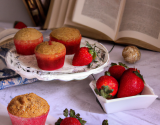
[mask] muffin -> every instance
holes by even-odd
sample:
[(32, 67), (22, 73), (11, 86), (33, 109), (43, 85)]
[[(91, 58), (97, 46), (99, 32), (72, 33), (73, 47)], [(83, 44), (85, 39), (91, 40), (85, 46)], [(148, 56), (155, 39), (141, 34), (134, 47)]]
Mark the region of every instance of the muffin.
[(60, 28), (54, 29), (50, 34), (50, 40), (53, 41), (59, 42), (64, 44), (66, 48), (66, 55), (70, 55), (75, 53), (78, 49), (79, 51), (81, 39), (82, 38), (80, 33), (78, 29), (66, 27), (62, 27)]
[(49, 71), (58, 69), (62, 67), (63, 67), (65, 59), (66, 52), (66, 48), (65, 47), (62, 43), (51, 41), (46, 41), (44, 42), (43, 42), (36, 46), (35, 51), (35, 53), (37, 61), (38, 67), (43, 70), (47, 70)]
[(19, 95), (13, 98), (10, 102), (7, 107), (8, 113), (10, 117), (12, 124), (13, 125), (45, 125), (46, 120), (50, 107), (46, 100), (33, 93), (28, 93), (30, 94)]
[(33, 28), (24, 28), (20, 30), (15, 34), (14, 38), (14, 42), (16, 49), (17, 53), (19, 54), (26, 55), (30, 55), (34, 54), (35, 47), (40, 43), (43, 42), (43, 37), (42, 33), (37, 30)]

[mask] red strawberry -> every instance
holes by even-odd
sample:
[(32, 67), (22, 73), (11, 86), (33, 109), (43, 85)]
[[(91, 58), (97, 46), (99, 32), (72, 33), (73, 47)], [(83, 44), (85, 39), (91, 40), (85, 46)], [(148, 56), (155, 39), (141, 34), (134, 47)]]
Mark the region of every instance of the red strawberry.
[(72, 117), (68, 117), (64, 119), (63, 119), (61, 123), (59, 124), (62, 125), (81, 125), (81, 124), (78, 119)]
[(94, 46), (90, 45), (87, 41), (86, 46), (87, 47), (81, 47), (75, 54), (72, 61), (72, 65), (75, 66), (82, 66), (90, 64), (93, 60), (94, 62), (97, 56), (97, 53), (95, 49), (96, 48), (95, 44)]
[(117, 96), (118, 98), (132, 96), (139, 94), (141, 91), (142, 93), (142, 91), (144, 87), (144, 83), (143, 76), (139, 73), (140, 71), (134, 68), (130, 68), (126, 70), (123, 74), (120, 81), (120, 84)]
[(109, 72), (105, 72), (105, 75), (100, 77), (97, 81), (96, 83), (96, 87), (95, 91), (98, 95), (102, 96), (107, 99), (109, 99), (113, 98), (116, 94), (118, 90), (118, 83), (116, 79), (114, 77), (110, 76), (109, 77), (110, 73)]
[[(60, 117), (57, 122), (56, 121), (55, 125), (85, 125), (86, 121), (82, 120), (82, 117), (81, 119), (80, 114), (75, 114), (75, 111), (71, 109), (70, 110), (69, 112), (68, 109), (66, 109), (63, 111), (63, 115), (67, 118), (61, 119)], [(70, 117), (68, 117), (69, 114)]]
[(16, 20), (14, 27), (14, 28), (19, 29), (26, 28), (27, 26), (22, 22), (17, 22)]
[(125, 72), (132, 71), (130, 72), (134, 71), (138, 71), (140, 74), (140, 70), (138, 70), (135, 68), (127, 68), (129, 69)]
[(73, 58), (72, 65), (75, 66), (82, 66), (90, 64), (92, 61), (92, 56), (89, 52), (89, 48), (85, 47), (81, 47), (83, 48), (80, 48), (78, 52), (76, 52)]
[(115, 79), (120, 80), (121, 77), (123, 73), (126, 69), (124, 68), (128, 68), (126, 65), (120, 62), (119, 62), (118, 66), (116, 63), (111, 63), (111, 66), (108, 71), (110, 72), (111, 76), (113, 76)]

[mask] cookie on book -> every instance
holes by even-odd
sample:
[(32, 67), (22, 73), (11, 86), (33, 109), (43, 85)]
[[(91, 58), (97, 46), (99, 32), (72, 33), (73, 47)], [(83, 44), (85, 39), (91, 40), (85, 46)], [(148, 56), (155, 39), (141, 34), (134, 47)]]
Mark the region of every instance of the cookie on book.
[(74, 28), (66, 27), (62, 27), (60, 28), (54, 29), (50, 34), (50, 40), (53, 41), (59, 42), (65, 45), (66, 49), (66, 55), (70, 55), (75, 53), (78, 49), (79, 51), (81, 41), (81, 37), (82, 38), (79, 30)]
[(17, 53), (19, 54), (26, 55), (30, 55), (34, 54), (34, 50), (37, 45), (42, 42), (43, 42), (43, 37), (42, 33), (37, 30), (33, 28), (24, 28), (20, 30), (15, 34), (14, 38), (14, 42), (16, 49)]

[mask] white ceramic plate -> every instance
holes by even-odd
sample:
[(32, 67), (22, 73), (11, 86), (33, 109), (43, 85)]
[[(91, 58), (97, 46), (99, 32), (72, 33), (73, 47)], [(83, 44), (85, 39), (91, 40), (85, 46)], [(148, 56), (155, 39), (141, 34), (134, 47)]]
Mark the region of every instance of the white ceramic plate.
[[(0, 105), (0, 125), (12, 125), (12, 124), (7, 111), (7, 108), (1, 104)], [(58, 120), (52, 116), (48, 115), (47, 117), (46, 124), (44, 125), (55, 125), (55, 122)]]
[(100, 60), (104, 59), (102, 60), (104, 61), (98, 61), (97, 63), (93, 63), (92, 67), (90, 68), (87, 66), (72, 66), (72, 63), (73, 55), (66, 55), (65, 60), (64, 66), (61, 68), (57, 70), (52, 71), (48, 71), (42, 70), (38, 67), (35, 55), (24, 56), (24, 55), (17, 54), (15, 47), (14, 47), (7, 53), (6, 58), (7, 67), (15, 71), (23, 77), (30, 79), (32, 78), (36, 78), (40, 80), (47, 81), (54, 80), (56, 79), (65, 81), (76, 80), (81, 80), (86, 78), (90, 75), (92, 74), (96, 74), (102, 72), (104, 69), (109, 63), (109, 57), (108, 50), (101, 44), (93, 40), (85, 38), (82, 38), (81, 43), (81, 47), (86, 45), (86, 41), (88, 41), (91, 45), (95, 45), (97, 46), (96, 50), (98, 54), (99, 55), (97, 59), (101, 58)]

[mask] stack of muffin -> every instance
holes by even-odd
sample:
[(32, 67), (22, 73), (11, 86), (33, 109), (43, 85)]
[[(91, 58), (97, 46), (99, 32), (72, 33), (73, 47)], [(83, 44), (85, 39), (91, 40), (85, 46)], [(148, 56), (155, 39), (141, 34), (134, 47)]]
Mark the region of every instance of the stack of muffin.
[(15, 34), (14, 38), (14, 42), (16, 49), (17, 53), (23, 55), (30, 55), (35, 54), (37, 61), (38, 66), (40, 69), (49, 71), (58, 69), (62, 67), (63, 67), (65, 59), (65, 55), (70, 55), (75, 53), (80, 48), (81, 38), (82, 38), (80, 33), (78, 29), (66, 27), (62, 27), (54, 30), (50, 33), (50, 41), (47, 41), (43, 42), (43, 37), (42, 33), (37, 30), (33, 28), (24, 28), (20, 30)]

